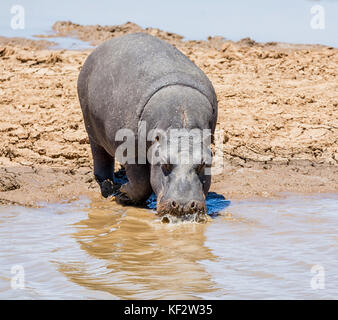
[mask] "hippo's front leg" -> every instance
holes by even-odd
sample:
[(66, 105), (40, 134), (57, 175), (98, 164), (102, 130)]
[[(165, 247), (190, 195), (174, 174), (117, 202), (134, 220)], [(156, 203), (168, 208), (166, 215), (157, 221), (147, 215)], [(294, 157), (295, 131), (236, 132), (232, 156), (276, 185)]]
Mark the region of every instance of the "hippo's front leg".
[(114, 166), (115, 160), (112, 156), (108, 154), (104, 148), (96, 143), (93, 139), (89, 138), (90, 145), (91, 147), (94, 165), (94, 176), (100, 187), (102, 196), (106, 198), (115, 193), (119, 189), (120, 185), (114, 182)]
[(150, 173), (148, 165), (144, 164), (145, 165), (131, 164), (125, 165), (128, 182), (122, 185), (119, 191), (115, 197), (117, 203), (125, 205), (140, 205), (144, 203), (148, 199), (152, 192), (150, 181)]

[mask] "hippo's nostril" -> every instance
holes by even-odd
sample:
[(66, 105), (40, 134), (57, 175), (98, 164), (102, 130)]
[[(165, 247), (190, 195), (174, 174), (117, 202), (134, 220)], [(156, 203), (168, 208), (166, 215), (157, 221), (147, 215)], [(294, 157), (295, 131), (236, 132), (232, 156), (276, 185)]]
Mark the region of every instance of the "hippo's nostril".
[(171, 204), (171, 205), (173, 208), (177, 208), (177, 205), (176, 201), (172, 201)]
[(190, 205), (192, 207), (190, 208), (195, 208), (196, 204), (193, 200)]

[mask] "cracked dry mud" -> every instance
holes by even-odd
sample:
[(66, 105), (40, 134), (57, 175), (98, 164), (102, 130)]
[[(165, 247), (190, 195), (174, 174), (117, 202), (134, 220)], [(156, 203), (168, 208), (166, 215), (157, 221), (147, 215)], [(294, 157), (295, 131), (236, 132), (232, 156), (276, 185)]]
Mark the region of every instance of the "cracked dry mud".
[[(294, 45), (279, 43), (259, 44), (248, 38), (234, 43), (217, 36), (204, 41), (184, 41), (181, 36), (152, 28), (144, 29), (132, 23), (119, 26), (83, 26), (66, 22), (56, 22), (54, 28), (58, 36), (75, 36), (96, 45), (112, 37), (139, 31), (151, 33), (173, 44), (199, 66), (211, 80), (216, 90), (219, 106), (218, 128), (224, 130), (223, 169), (221, 174), (214, 176), (211, 190), (222, 194), (227, 198), (248, 198), (277, 196), (281, 192), (337, 192), (338, 180), (338, 81), (338, 49), (316, 45)], [(48, 50), (49, 42), (45, 40), (35, 41), (17, 38), (12, 40), (0, 36), (0, 204), (12, 203), (33, 206), (42, 201), (72, 200), (83, 194), (98, 196), (99, 190), (93, 178), (90, 149), (76, 92), (77, 77), (84, 60), (91, 51)]]

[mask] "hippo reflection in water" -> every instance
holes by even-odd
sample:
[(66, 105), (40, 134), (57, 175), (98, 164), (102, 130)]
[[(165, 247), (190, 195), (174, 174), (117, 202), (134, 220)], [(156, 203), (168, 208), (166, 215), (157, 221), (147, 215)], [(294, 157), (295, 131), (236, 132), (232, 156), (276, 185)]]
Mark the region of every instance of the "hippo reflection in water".
[[(179, 216), (195, 213), (200, 214), (206, 213), (205, 199), (211, 183), (210, 166), (211, 162), (210, 139), (214, 132), (217, 118), (217, 101), (214, 89), (208, 78), (197, 66), (178, 50), (169, 44), (155, 37), (142, 33), (136, 33), (108, 40), (95, 49), (87, 58), (80, 73), (78, 81), (78, 94), (91, 147), (94, 164), (94, 174), (104, 197), (114, 194), (117, 202), (126, 205), (140, 205), (154, 192), (157, 196), (157, 211), (159, 215), (169, 214)], [(124, 129), (133, 133), (136, 150), (127, 156), (124, 165), (128, 181), (120, 187), (114, 178), (114, 169), (115, 157), (119, 162), (125, 155), (121, 151), (125, 142), (121, 135)], [(183, 130), (188, 131), (191, 136), (185, 143), (172, 143), (172, 132), (179, 132)], [(145, 123), (144, 132), (140, 135), (140, 123)]]

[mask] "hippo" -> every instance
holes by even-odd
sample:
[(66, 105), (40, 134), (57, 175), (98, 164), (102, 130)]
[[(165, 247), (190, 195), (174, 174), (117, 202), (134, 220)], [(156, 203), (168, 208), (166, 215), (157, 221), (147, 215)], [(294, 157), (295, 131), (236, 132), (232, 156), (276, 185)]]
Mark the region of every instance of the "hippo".
[[(144, 33), (134, 33), (111, 39), (101, 44), (89, 55), (83, 65), (78, 78), (78, 95), (92, 152), (95, 179), (98, 183), (103, 197), (115, 195), (116, 202), (125, 205), (142, 205), (154, 191), (157, 197), (157, 212), (160, 216), (168, 214), (175, 216), (189, 215), (193, 213), (206, 214), (206, 205), (205, 201), (211, 182), (210, 168), (212, 155), (210, 149), (217, 120), (217, 98), (212, 84), (203, 71), (174, 46), (154, 36)], [(167, 146), (171, 141), (171, 132), (173, 130), (194, 130), (196, 136), (200, 132), (210, 132), (211, 139), (202, 140), (200, 160), (194, 161), (173, 161), (181, 155), (183, 159), (189, 152), (182, 153), (187, 147), (181, 146), (173, 151)], [(128, 181), (121, 186), (114, 175), (114, 166), (117, 152), (125, 140), (116, 138), (123, 129), (135, 133), (135, 160), (123, 163)], [(144, 124), (144, 135), (140, 136), (140, 123)], [(189, 139), (188, 147), (197, 144)], [(139, 154), (142, 145), (143, 153)], [(147, 157), (143, 159), (144, 151)]]

